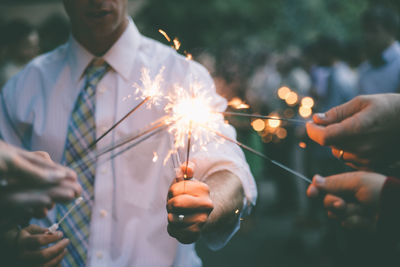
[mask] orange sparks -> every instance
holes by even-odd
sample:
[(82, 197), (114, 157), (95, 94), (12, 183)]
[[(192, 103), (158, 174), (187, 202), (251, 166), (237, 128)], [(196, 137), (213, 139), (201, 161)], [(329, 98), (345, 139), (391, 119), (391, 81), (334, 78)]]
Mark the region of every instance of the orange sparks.
[(159, 33), (163, 35), (168, 42), (171, 42), (171, 40), (167, 33), (163, 30), (161, 29), (159, 29)]
[(299, 145), (300, 148), (305, 149), (307, 146), (308, 145), (304, 142), (300, 142)]
[(192, 60), (193, 58), (192, 54), (188, 53), (185, 51), (186, 59), (188, 60)]
[(179, 41), (177, 37), (175, 37), (173, 41), (174, 46), (175, 50), (179, 51), (177, 50), (179, 50), (181, 46), (181, 42)]
[(152, 160), (154, 163), (157, 162), (158, 158), (158, 156), (157, 152), (153, 152), (153, 159)]
[(149, 109), (152, 105), (156, 105), (160, 104), (161, 100), (165, 97), (161, 89), (161, 86), (163, 82), (163, 72), (165, 68), (166, 67), (162, 67), (159, 72), (154, 78), (154, 79), (151, 78), (149, 69), (145, 68), (144, 67), (141, 71), (141, 77), (140, 82), (141, 80), (142, 85), (135, 84), (132, 86), (136, 87), (136, 94), (140, 94), (138, 98), (144, 99), (148, 98), (150, 101), (147, 102), (147, 106)]
[(229, 101), (228, 104), (230, 106), (234, 108), (235, 109), (246, 109), (250, 108), (250, 106), (244, 102), (244, 101), (237, 97), (235, 97)]

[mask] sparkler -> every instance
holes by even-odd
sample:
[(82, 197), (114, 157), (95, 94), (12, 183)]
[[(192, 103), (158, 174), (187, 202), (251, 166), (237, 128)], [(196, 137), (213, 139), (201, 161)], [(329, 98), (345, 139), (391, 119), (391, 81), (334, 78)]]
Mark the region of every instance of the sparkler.
[(222, 112), (223, 115), (228, 116), (237, 116), (253, 118), (265, 119), (272, 120), (277, 120), (290, 122), (295, 123), (299, 123), (304, 124), (307, 122), (304, 120), (290, 119), (277, 117), (273, 116), (267, 116), (255, 114), (251, 114), (235, 112)]
[(83, 197), (80, 197), (76, 199), (73, 206), (69, 209), (59, 221), (48, 228), (49, 232), (53, 234), (58, 230), (59, 226), (72, 211), (75, 207), (79, 205), (83, 200)]
[(166, 67), (162, 67), (159, 72), (156, 76), (154, 80), (151, 79), (149, 71), (147, 68), (143, 68), (141, 72), (142, 73), (141, 80), (143, 87), (136, 84), (134, 85), (137, 89), (135, 93), (137, 94), (141, 93), (142, 101), (131, 109), (131, 110), (118, 121), (114, 124), (99, 137), (95, 141), (89, 145), (89, 149), (93, 147), (108, 134), (113, 130), (120, 124), (130, 116), (143, 105), (147, 103), (148, 108), (152, 105), (150, 104), (158, 105), (160, 100), (163, 95), (160, 89), (163, 81), (162, 74), (165, 68)]
[(220, 136), (220, 137), (241, 147), (267, 160), (273, 164), (283, 169), (296, 176), (309, 183), (310, 185), (312, 182), (312, 180), (308, 178), (294, 170), (288, 167), (283, 164), (276, 161), (270, 158), (264, 154), (260, 152), (255, 150), (252, 148), (247, 146), (240, 142), (226, 136), (219, 132), (216, 132), (216, 135)]
[[(169, 101), (165, 108), (166, 113), (169, 115), (169, 121), (174, 121), (175, 123), (168, 130), (174, 137), (174, 145), (173, 152), (177, 152), (178, 148), (185, 148), (187, 137), (190, 132), (190, 140), (196, 141), (196, 145), (201, 149), (206, 149), (205, 145), (211, 141), (215, 135), (212, 131), (205, 130), (204, 125), (208, 128), (214, 129), (218, 129), (219, 125), (223, 118), (221, 114), (213, 110), (212, 103), (212, 97), (208, 94), (206, 90), (202, 90), (202, 84), (195, 82), (190, 85), (190, 90), (186, 90), (182, 87), (176, 86), (174, 91), (167, 97)], [(194, 145), (190, 146), (189, 150), (194, 150)]]

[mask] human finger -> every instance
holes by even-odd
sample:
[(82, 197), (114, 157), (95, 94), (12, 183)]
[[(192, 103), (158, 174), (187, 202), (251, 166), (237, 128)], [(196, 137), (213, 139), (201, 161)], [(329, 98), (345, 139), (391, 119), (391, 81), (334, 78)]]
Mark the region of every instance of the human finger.
[(44, 267), (57, 267), (61, 266), (61, 263), (64, 258), (68, 252), (67, 249), (63, 249), (65, 250), (60, 253), (60, 254), (55, 257), (49, 262), (44, 265)]
[(324, 198), (323, 203), (324, 203), (324, 207), (329, 210), (334, 210), (337, 212), (344, 211), (346, 207), (346, 202), (341, 198), (337, 196), (331, 194), (327, 194)]
[(185, 194), (183, 195), (179, 195), (172, 198), (168, 200), (167, 205), (167, 211), (169, 212), (176, 213), (180, 213), (184, 212), (188, 213), (200, 211), (207, 211), (211, 212), (211, 211), (214, 207), (213, 203), (209, 197), (202, 197), (204, 198), (197, 197), (190, 195)]
[(312, 184), (310, 184), (307, 189), (307, 193), (306, 191), (308, 197), (313, 198), (317, 198), (320, 193), (319, 189), (315, 186)]
[(371, 162), (370, 160), (365, 158), (361, 158), (357, 155), (353, 153), (349, 152), (333, 147), (331, 149), (333, 156), (347, 163), (351, 163), (355, 165), (362, 165), (366, 166), (370, 164)]
[(345, 120), (340, 123), (336, 123), (325, 126), (321, 126), (311, 122), (307, 122), (306, 126), (306, 130), (308, 135), (312, 140), (316, 142), (322, 146), (336, 146), (345, 143), (349, 142), (348, 140), (354, 136), (359, 133), (359, 128), (354, 126), (354, 118), (350, 118)]
[(179, 169), (179, 173), (177, 175), (178, 180), (183, 178), (185, 179), (189, 179), (193, 177), (194, 173), (194, 168), (195, 166), (193, 162), (189, 161), (187, 165), (186, 162), (181, 165)]
[(69, 243), (69, 239), (64, 239), (49, 247), (39, 250), (29, 250), (24, 252), (23, 254), (23, 258), (30, 261), (37, 263), (46, 263), (50, 261), (58, 256), (64, 252)]
[(167, 228), (169, 235), (175, 238), (180, 242), (184, 244), (189, 244), (193, 243), (199, 239), (200, 237), (201, 230), (198, 224), (193, 224), (183, 229), (179, 227), (177, 227), (171, 224), (169, 224)]
[(180, 215), (179, 215), (175, 213), (168, 213), (168, 223), (173, 224), (177, 227), (185, 228), (189, 225), (197, 223), (201, 225), (204, 225), (207, 221), (209, 214), (208, 212), (198, 212), (200, 213), (191, 214), (187, 214), (183, 215), (183, 219), (179, 218)]
[(46, 193), (53, 201), (58, 202), (68, 202), (73, 200), (80, 195), (81, 191), (81, 186), (77, 183), (68, 183), (70, 184), (66, 184), (54, 187), (47, 190)]
[(202, 182), (194, 180), (189, 180), (187, 181), (182, 181), (172, 184), (169, 190), (168, 194), (169, 198), (170, 198), (183, 194), (189, 194), (195, 196), (209, 195), (209, 186), (206, 184)]
[(324, 113), (318, 113), (313, 115), (313, 120), (316, 124), (321, 125), (329, 125), (329, 124), (341, 122), (347, 118), (353, 115), (361, 110), (363, 105), (361, 104), (364, 102), (362, 97), (357, 97), (341, 105), (332, 108), (326, 112)]
[(328, 193), (339, 196), (343, 196), (350, 195), (358, 189), (358, 185), (357, 172), (347, 172), (349, 173), (344, 173), (336, 175), (331, 176), (324, 178), (316, 174), (313, 179), (313, 184), (321, 190), (323, 190)]
[(25, 190), (23, 191), (3, 192), (2, 196), (0, 196), (1, 202), (1, 206), (6, 207), (17, 209), (22, 208), (37, 209), (35, 208), (52, 207), (52, 202), (49, 196), (45, 195), (43, 190)]
[[(8, 174), (10, 178), (10, 185), (12, 185), (13, 181), (20, 186), (34, 186), (53, 185), (58, 183), (64, 179), (73, 179), (74, 175), (77, 176), (73, 172), (63, 167), (56, 167), (43, 166), (33, 163), (26, 159), (21, 157), (16, 157), (12, 159), (11, 158), (9, 164), (10, 168)], [(40, 159), (41, 161), (45, 161), (44, 159)]]
[(61, 231), (57, 231), (56, 233), (48, 233), (48, 229), (44, 229), (47, 231), (45, 233), (35, 234), (21, 238), (20, 242), (20, 246), (26, 249), (30, 250), (34, 250), (39, 248), (53, 243), (61, 239), (62, 239), (63, 235)]

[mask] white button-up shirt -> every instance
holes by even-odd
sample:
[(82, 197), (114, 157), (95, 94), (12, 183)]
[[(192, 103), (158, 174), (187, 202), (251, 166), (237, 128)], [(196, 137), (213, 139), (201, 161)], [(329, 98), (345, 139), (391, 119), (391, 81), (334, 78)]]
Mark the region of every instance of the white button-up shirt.
[(400, 44), (396, 41), (390, 46), (382, 53), (382, 57), (385, 62), (385, 64), (376, 68), (367, 61), (362, 64), (359, 69), (359, 93), (362, 94), (393, 93), (399, 92), (400, 86)]
[[(165, 131), (156, 135), (114, 159), (97, 164), (94, 189), (95, 193), (87, 265), (96, 267), (107, 266), (197, 266), (202, 264), (195, 252), (194, 245), (183, 245), (167, 234), (167, 221), (166, 200), (168, 190), (175, 176), (174, 166), (170, 160), (163, 166), (163, 159), (171, 148), (171, 135)], [(0, 135), (8, 142), (32, 150), (48, 151), (54, 161), (61, 162), (63, 158), (69, 119), (79, 93), (84, 85), (83, 72), (94, 57), (71, 36), (68, 43), (49, 53), (36, 58), (20, 73), (8, 82), (3, 89), (0, 106)], [(203, 88), (212, 96), (215, 109), (222, 112), (226, 107), (226, 101), (216, 94), (213, 82), (207, 71), (202, 66), (179, 55), (172, 49), (155, 41), (141, 36), (131, 19), (129, 25), (121, 37), (103, 57), (112, 68), (98, 84), (96, 96), (96, 112), (95, 116), (97, 137), (121, 118), (134, 106), (139, 103), (133, 84), (140, 84), (141, 72), (142, 68), (147, 68), (153, 78), (164, 66), (162, 89), (166, 94), (176, 83), (189, 89), (189, 84), (195, 79), (203, 84)], [(236, 145), (226, 142), (218, 146), (212, 142), (207, 145), (207, 151), (198, 151), (191, 154), (191, 159), (196, 163), (195, 177), (200, 180), (220, 170), (228, 170), (234, 173), (241, 179), (248, 203), (254, 204), (257, 192), (255, 184), (242, 152)], [(97, 144), (97, 149), (101, 149), (138, 130), (165, 115), (163, 104), (149, 109), (142, 107)], [(221, 119), (221, 129), (226, 135), (235, 138), (235, 133), (232, 127), (226, 127)], [(49, 215), (50, 221), (54, 222), (56, 216), (54, 210)], [(156, 151), (160, 159), (156, 162), (151, 161)], [(222, 244), (230, 237), (223, 237)]]

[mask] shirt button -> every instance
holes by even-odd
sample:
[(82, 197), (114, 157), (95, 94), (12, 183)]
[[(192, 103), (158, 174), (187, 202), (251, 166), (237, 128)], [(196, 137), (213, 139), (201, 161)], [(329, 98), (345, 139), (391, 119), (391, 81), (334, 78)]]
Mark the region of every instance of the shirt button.
[(108, 212), (105, 210), (104, 209), (100, 210), (100, 215), (103, 219), (104, 218), (108, 215)]
[(98, 259), (102, 259), (103, 257), (103, 253), (100, 251), (99, 250), (96, 254), (96, 256)]

